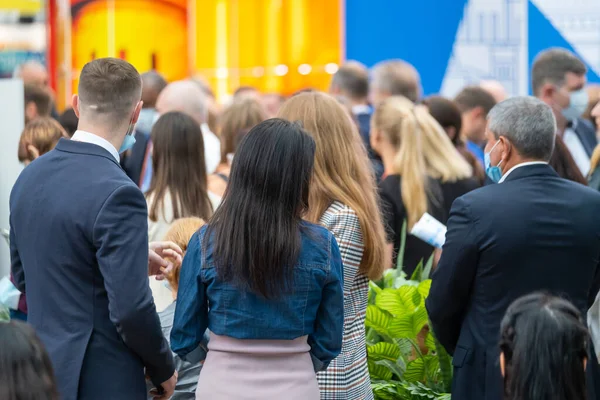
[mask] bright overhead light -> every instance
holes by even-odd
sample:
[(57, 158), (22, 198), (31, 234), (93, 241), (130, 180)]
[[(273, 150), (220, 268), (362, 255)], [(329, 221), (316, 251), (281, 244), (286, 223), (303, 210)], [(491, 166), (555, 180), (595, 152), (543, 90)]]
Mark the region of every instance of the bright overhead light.
[(302, 75), (308, 75), (312, 71), (312, 67), (308, 64), (302, 64), (298, 66), (298, 73)]
[(282, 64), (275, 66), (274, 71), (275, 75), (279, 76), (283, 76), (287, 74), (288, 72), (288, 68), (286, 65)]
[(329, 63), (325, 65), (325, 72), (329, 74), (335, 74), (338, 70), (339, 68), (337, 64), (335, 63)]

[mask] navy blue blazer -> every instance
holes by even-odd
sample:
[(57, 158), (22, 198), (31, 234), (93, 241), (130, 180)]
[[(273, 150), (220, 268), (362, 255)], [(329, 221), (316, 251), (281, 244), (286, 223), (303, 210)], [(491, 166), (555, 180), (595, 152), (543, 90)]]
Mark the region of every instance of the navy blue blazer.
[(573, 130), (578, 137), (584, 148), (590, 158), (598, 142), (596, 135), (596, 130), (591, 122), (583, 118), (579, 118), (573, 125)]
[(432, 277), (431, 291), (426, 303), (433, 329), (442, 345), (453, 355), (454, 374), (452, 398), (463, 400), (501, 400), (503, 396), (503, 384), (499, 366), (500, 322), (509, 305), (519, 297), (537, 291), (543, 291), (562, 296), (574, 303), (585, 316), (599, 289), (600, 231), (600, 193), (582, 185), (560, 178), (550, 166), (537, 164), (514, 169), (502, 184), (491, 185), (475, 190), (457, 199), (452, 206), (445, 243), (439, 264)]
[(54, 150), (37, 159), (24, 169), (13, 188), (10, 199), (11, 266), (17, 287), (28, 296), (28, 320), (34, 327), (48, 351), (52, 361), (62, 399), (146, 399), (145, 373), (157, 385), (170, 378), (174, 371), (172, 354), (163, 335), (148, 283), (148, 245), (146, 201), (137, 186), (133, 184), (109, 152), (97, 145), (61, 139)]

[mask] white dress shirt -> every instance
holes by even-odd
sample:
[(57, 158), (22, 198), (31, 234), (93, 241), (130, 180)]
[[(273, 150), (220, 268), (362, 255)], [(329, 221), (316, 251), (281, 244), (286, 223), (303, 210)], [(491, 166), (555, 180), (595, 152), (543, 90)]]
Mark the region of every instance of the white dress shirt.
[(567, 128), (564, 133), (563, 140), (565, 144), (569, 150), (574, 160), (581, 172), (584, 177), (588, 175), (590, 168), (590, 158), (587, 153), (581, 141), (575, 132), (572, 128)]
[(92, 133), (81, 130), (77, 130), (72, 136), (71, 140), (76, 141), (89, 143), (94, 144), (103, 148), (109, 152), (113, 156), (117, 162), (120, 162), (120, 158), (119, 154), (117, 150), (110, 142), (103, 138), (99, 136)]
[(514, 166), (510, 169), (507, 172), (507, 173), (502, 176), (498, 183), (500, 183), (504, 182), (511, 172), (518, 168), (527, 166), (532, 165), (545, 165), (549, 164), (547, 162), (539, 161), (535, 161), (531, 162), (525, 162)]
[(209, 128), (208, 124), (205, 123), (201, 125), (201, 130), (203, 134), (205, 157), (205, 162), (207, 171), (207, 175), (212, 174), (220, 163), (221, 158), (220, 147), (220, 140)]

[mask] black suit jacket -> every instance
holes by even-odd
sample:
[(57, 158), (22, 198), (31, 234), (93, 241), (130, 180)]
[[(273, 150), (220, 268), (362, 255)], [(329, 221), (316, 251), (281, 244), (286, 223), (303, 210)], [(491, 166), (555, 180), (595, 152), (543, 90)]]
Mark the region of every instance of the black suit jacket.
[(434, 274), (430, 294), (426, 303), (433, 329), (442, 345), (453, 355), (454, 375), (452, 398), (463, 400), (499, 400), (503, 398), (503, 385), (498, 362), (500, 322), (508, 306), (519, 297), (537, 291), (543, 291), (562, 296), (574, 303), (585, 315), (599, 288), (598, 269), (600, 255), (600, 194), (584, 186), (558, 177), (550, 166), (537, 164), (518, 168), (512, 171), (503, 183), (483, 187), (459, 198), (453, 203), (441, 259)]
[(28, 320), (36, 330), (49, 353), (53, 365), (62, 399), (146, 399), (145, 372), (157, 386), (168, 379), (174, 372), (172, 354), (163, 335), (148, 283), (148, 236), (146, 202), (141, 192), (130, 180), (110, 153), (98, 145), (61, 139), (54, 150), (37, 159), (24, 169), (13, 188), (10, 200), (10, 236), (12, 273), (19, 290), (28, 295)]

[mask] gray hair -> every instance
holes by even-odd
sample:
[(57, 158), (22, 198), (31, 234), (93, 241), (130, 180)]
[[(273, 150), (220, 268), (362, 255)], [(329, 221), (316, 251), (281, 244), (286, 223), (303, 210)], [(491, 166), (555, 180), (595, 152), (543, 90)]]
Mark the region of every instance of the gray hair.
[(372, 68), (372, 86), (378, 90), (386, 93), (392, 96), (400, 95), (405, 97), (413, 102), (417, 102), (420, 96), (420, 77), (418, 72), (414, 66), (403, 60), (389, 60), (378, 63)]
[(538, 95), (541, 88), (545, 83), (550, 83), (558, 87), (562, 87), (565, 82), (565, 75), (569, 72), (579, 75), (583, 75), (587, 72), (587, 68), (583, 62), (573, 53), (563, 48), (552, 48), (539, 53), (535, 58), (532, 69), (532, 87), (534, 95)]
[(497, 104), (488, 114), (488, 128), (494, 135), (497, 140), (501, 136), (506, 137), (515, 147), (519, 154), (524, 157), (539, 160), (549, 160), (553, 152), (557, 127), (554, 115), (550, 107), (537, 98), (526, 96), (510, 98)]
[(367, 68), (362, 64), (356, 61), (348, 61), (338, 69), (332, 78), (331, 86), (339, 88), (344, 94), (353, 99), (362, 99), (367, 98), (369, 89), (369, 77)]

